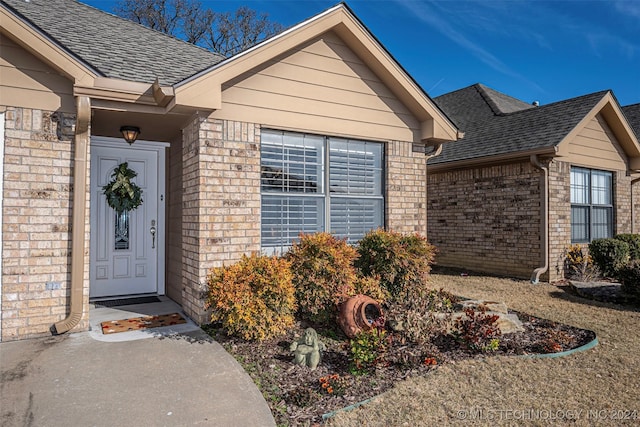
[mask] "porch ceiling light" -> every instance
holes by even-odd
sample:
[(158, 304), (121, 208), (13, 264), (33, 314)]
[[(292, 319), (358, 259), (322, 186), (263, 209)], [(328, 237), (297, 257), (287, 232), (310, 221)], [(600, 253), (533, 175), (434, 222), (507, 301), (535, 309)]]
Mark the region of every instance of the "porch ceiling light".
[(129, 145), (133, 144), (136, 140), (140, 133), (140, 128), (133, 126), (121, 126), (120, 130), (125, 140)]

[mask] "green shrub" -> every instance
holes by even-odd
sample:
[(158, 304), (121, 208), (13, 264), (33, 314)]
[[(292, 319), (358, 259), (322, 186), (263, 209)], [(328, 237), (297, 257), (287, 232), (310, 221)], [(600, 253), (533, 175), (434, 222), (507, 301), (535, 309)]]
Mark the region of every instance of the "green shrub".
[(351, 370), (355, 374), (362, 374), (371, 371), (376, 365), (384, 363), (384, 358), (389, 346), (389, 338), (385, 330), (380, 328), (374, 328), (372, 329), (359, 332), (354, 338), (350, 340), (350, 356), (352, 364)]
[(364, 276), (379, 277), (382, 287), (388, 291), (392, 300), (409, 300), (417, 293), (423, 290), (426, 282), (435, 253), (435, 248), (429, 244), (425, 238), (417, 234), (404, 234), (379, 229), (368, 232), (359, 243), (358, 247), (359, 257), (354, 263)]
[(328, 233), (301, 234), (300, 238), (286, 255), (286, 259), (291, 263), (291, 267), (300, 316), (305, 319), (322, 322), (336, 319), (338, 305), (350, 296), (355, 295), (356, 272), (353, 263), (357, 255), (356, 249), (347, 244), (345, 240), (339, 239)]
[(589, 253), (602, 274), (606, 277), (615, 278), (619, 269), (629, 261), (629, 245), (625, 242), (621, 240), (610, 238), (604, 239), (596, 239), (589, 244)]
[(622, 284), (621, 289), (624, 293), (640, 301), (640, 260), (634, 260), (619, 270), (618, 276)]
[(251, 257), (243, 256), (239, 262), (231, 266), (212, 269), (207, 279), (208, 291), (206, 307), (212, 309), (212, 321), (221, 323), (229, 335), (237, 335), (244, 339), (261, 341), (281, 335), (294, 325), (294, 314), (296, 309), (295, 294), (289, 262), (281, 258), (252, 255)]
[(640, 260), (640, 234), (619, 234), (615, 236), (615, 239), (620, 240), (626, 242), (629, 246), (629, 254), (631, 260)]

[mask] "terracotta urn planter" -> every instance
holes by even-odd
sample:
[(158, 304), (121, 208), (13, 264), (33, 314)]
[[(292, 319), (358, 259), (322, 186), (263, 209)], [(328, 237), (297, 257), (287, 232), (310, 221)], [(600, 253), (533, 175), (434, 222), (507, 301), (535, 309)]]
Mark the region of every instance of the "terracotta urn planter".
[(373, 299), (365, 295), (357, 295), (350, 298), (341, 305), (338, 317), (338, 322), (342, 330), (349, 338), (353, 338), (358, 333), (364, 330), (369, 330), (373, 328), (374, 321), (383, 317), (383, 313), (380, 304)]

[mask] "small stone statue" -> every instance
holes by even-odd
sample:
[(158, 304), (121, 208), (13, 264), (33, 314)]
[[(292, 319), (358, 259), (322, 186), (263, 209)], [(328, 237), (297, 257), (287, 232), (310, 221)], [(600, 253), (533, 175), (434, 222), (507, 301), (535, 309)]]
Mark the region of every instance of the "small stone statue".
[(313, 370), (318, 366), (321, 358), (321, 352), (325, 350), (325, 346), (318, 338), (317, 332), (312, 328), (307, 328), (304, 333), (304, 334), (298, 341), (294, 341), (290, 346), (290, 350), (294, 352), (294, 363), (301, 366), (306, 366)]

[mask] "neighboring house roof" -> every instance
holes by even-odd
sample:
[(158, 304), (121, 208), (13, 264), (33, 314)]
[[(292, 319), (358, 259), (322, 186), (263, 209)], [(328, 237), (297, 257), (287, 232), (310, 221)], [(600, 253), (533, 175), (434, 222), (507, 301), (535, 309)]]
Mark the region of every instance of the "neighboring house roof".
[(438, 97), (433, 100), (454, 122), (465, 135), (463, 139), (445, 145), (441, 155), (428, 160), (430, 165), (493, 157), (514, 153), (531, 153), (557, 147), (564, 139), (598, 104), (609, 91), (599, 92), (542, 106), (534, 106), (503, 94), (480, 84), (476, 84)]
[(640, 103), (636, 104), (630, 105), (622, 107), (623, 112), (625, 115), (629, 123), (634, 130), (637, 137), (640, 138)]
[[(105, 77), (152, 84), (157, 77), (161, 85), (173, 85), (223, 60), (222, 56), (133, 22), (105, 12), (74, 0), (0, 0), (3, 4), (81, 61)], [(65, 13), (52, 13), (52, 10), (63, 10)]]

